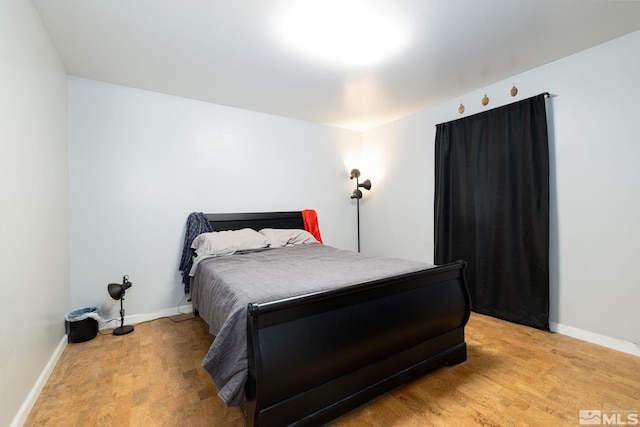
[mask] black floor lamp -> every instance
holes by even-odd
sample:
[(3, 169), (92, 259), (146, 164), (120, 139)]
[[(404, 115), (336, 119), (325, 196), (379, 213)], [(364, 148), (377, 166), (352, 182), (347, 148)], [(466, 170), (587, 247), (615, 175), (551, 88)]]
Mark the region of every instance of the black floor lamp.
[(367, 190), (371, 190), (371, 181), (368, 179), (361, 183), (359, 182), (360, 172), (359, 170), (355, 168), (351, 170), (350, 179), (356, 179), (356, 187), (351, 195), (351, 199), (356, 199), (357, 209), (357, 236), (358, 252), (360, 252), (360, 231), (359, 208), (359, 202), (363, 195), (363, 194), (360, 188), (363, 188)]

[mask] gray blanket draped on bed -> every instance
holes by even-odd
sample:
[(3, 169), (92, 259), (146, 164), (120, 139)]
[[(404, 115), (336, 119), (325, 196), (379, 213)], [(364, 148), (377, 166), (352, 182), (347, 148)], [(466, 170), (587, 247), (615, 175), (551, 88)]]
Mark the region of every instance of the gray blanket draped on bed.
[(376, 257), (338, 249), (320, 244), (308, 244), (207, 259), (199, 264), (192, 282), (191, 296), (194, 306), (210, 327), (210, 333), (216, 336), (202, 364), (213, 379), (218, 389), (220, 398), (229, 406), (238, 406), (242, 401), (244, 386), (248, 374), (246, 318), (248, 304), (265, 302), (327, 290), (374, 280), (384, 277), (423, 270), (434, 266), (428, 263), (390, 258)]

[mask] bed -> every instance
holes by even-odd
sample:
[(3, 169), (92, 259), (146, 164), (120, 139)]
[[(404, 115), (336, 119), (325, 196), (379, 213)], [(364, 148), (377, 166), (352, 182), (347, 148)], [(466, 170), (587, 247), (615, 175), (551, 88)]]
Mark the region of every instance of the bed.
[[(341, 250), (317, 243), (311, 243), (253, 251), (240, 251), (236, 254), (205, 259), (198, 263), (191, 281), (191, 297), (195, 313), (204, 319), (215, 338), (203, 361), (203, 366), (211, 375), (223, 400), (230, 406), (240, 405), (248, 426), (320, 425), (384, 393), (441, 366), (457, 364), (467, 360), (464, 329), (470, 314), (470, 301), (464, 278), (465, 263), (461, 261), (439, 266), (413, 261), (377, 257)], [(205, 215), (214, 231), (269, 228), (287, 230), (305, 229), (301, 212), (279, 212)], [(239, 283), (235, 290), (227, 289), (227, 283)]]

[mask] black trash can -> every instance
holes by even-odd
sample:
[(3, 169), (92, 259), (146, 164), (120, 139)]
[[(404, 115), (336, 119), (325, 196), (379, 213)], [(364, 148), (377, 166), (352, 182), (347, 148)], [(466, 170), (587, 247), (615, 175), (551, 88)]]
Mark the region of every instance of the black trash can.
[(101, 319), (96, 306), (92, 306), (90, 307), (81, 308), (68, 313), (65, 317), (65, 327), (68, 338), (68, 342), (81, 343), (95, 338), (98, 332), (99, 322)]

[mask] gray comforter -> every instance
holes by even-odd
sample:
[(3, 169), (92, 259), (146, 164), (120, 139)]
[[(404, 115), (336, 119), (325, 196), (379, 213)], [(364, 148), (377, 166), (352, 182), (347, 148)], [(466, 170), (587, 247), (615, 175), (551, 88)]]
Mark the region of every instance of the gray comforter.
[(318, 244), (307, 244), (274, 249), (270, 249), (207, 259), (199, 263), (192, 282), (191, 296), (194, 306), (209, 326), (209, 332), (216, 336), (202, 363), (202, 365), (212, 377), (218, 389), (220, 398), (229, 406), (236, 406), (241, 403), (248, 372), (246, 319), (248, 304), (267, 302), (322, 291), (433, 267), (431, 264), (414, 261), (370, 256)]

